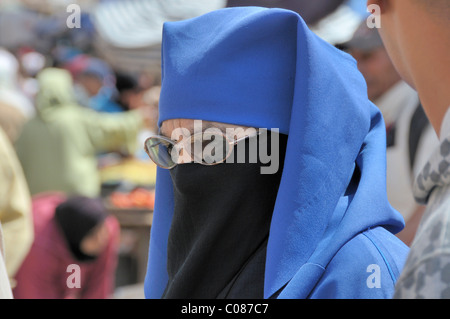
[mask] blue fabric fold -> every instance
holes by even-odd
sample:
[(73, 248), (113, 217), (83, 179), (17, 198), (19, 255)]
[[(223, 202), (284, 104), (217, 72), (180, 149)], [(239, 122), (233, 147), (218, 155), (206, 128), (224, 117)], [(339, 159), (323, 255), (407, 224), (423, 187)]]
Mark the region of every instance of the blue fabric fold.
[[(273, 214), (266, 258), (265, 297), (308, 298), (320, 281), (326, 280), (328, 266), (350, 240), (355, 247), (364, 247), (368, 242), (362, 239), (354, 240), (362, 232), (380, 227), (386, 230), (381, 237), (389, 243), (384, 246), (401, 250), (393, 260), (400, 268), (407, 251), (392, 235), (403, 228), (403, 217), (389, 205), (386, 194), (385, 126), (380, 111), (368, 100), (366, 84), (353, 58), (330, 45), (312, 33), (298, 14), (287, 10), (247, 7), (221, 9), (193, 19), (164, 24), (162, 55), (162, 83), (159, 124), (170, 118), (200, 119), (269, 129), (274, 128), (289, 136), (283, 173)], [(157, 169), (156, 199), (150, 244), (148, 270), (145, 285), (145, 293), (148, 298), (160, 298), (167, 280), (166, 265), (166, 245), (173, 209), (172, 184), (168, 170)], [(368, 276), (363, 268), (361, 280)], [(383, 262), (381, 256), (375, 262)]]

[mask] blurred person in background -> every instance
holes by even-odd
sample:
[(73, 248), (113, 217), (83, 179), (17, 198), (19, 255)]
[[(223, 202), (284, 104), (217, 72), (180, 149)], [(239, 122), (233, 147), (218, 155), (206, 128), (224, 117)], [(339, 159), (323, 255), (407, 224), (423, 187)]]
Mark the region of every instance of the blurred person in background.
[(26, 182), (18, 159), (16, 155), (10, 139), (0, 125), (0, 298), (8, 298), (12, 297), (10, 290), (11, 286), (15, 287), (15, 282), (13, 278), (16, 274), (31, 246), (34, 237), (31, 213), (31, 201)]
[(150, 106), (150, 109), (155, 119), (155, 121), (153, 122), (149, 122), (148, 128), (150, 132), (152, 132), (157, 133), (158, 129), (157, 123), (158, 115), (159, 101), (161, 89), (161, 85), (156, 85), (145, 91), (143, 97), (144, 103)]
[(438, 144), (438, 139), (424, 112), (416, 92), (405, 82), (401, 78), (391, 61), (377, 29), (368, 27), (366, 21), (363, 21), (351, 40), (341, 45), (343, 49), (350, 53), (358, 61), (358, 68), (366, 79), (369, 99), (380, 108), (385, 121), (387, 137), (387, 190), (389, 203), (404, 216), (406, 226), (398, 235), (406, 244), (410, 245), (413, 239), (425, 207), (416, 203), (413, 194), (413, 184), (415, 177), (422, 168), (431, 152)]
[(0, 299), (12, 299), (12, 293), (11, 289), (10, 280), (7, 273), (6, 266), (4, 260), (4, 251), (3, 238), (1, 222), (0, 223)]
[(10, 289), (16, 285), (13, 278), (26, 255), (31, 245), (33, 238), (33, 231), (31, 213), (31, 200), (24, 174), (13, 145), (19, 134), (24, 123), (35, 114), (33, 104), (20, 89), (19, 76), (20, 65), (15, 56), (5, 49), (0, 48), (0, 229), (0, 284), (0, 297), (11, 297)]
[(15, 107), (21, 111), (24, 117), (29, 118), (35, 114), (35, 109), (31, 100), (21, 91), (19, 79), (19, 72), (20, 64), (16, 57), (10, 52), (0, 47), (0, 102)]
[(111, 113), (124, 111), (124, 109), (117, 101), (118, 97), (118, 93), (116, 89), (116, 79), (113, 71), (107, 63), (99, 58), (93, 57), (88, 57), (84, 62), (84, 64), (81, 69), (75, 77), (75, 82), (80, 85), (88, 101), (88, 106), (94, 110), (101, 112), (109, 112)]
[(23, 124), (35, 114), (35, 108), (30, 98), (23, 89), (23, 82), (26, 78), (21, 75), (21, 69), (19, 61), (13, 54), (6, 50), (0, 48), (0, 125), (8, 136), (11, 142), (14, 143), (20, 133)]
[(134, 109), (138, 106), (143, 103), (142, 96), (145, 91), (145, 89), (141, 87), (137, 78), (134, 74), (129, 74), (122, 72), (116, 72), (116, 80), (115, 85), (119, 95), (118, 100), (123, 109), (127, 110)]
[(132, 155), (136, 150), (137, 135), (149, 119), (149, 114), (147, 108), (113, 114), (95, 111), (77, 104), (75, 100), (73, 84), (70, 73), (66, 70), (54, 68), (48, 68), (40, 72), (37, 77), (40, 89), (36, 97), (37, 115), (24, 125), (22, 131), (15, 144), (16, 150), (24, 171), (31, 195), (49, 191), (61, 191), (71, 194), (77, 194), (95, 197), (99, 195), (101, 186), (99, 181), (97, 156), (100, 152), (119, 151)]
[[(148, 88), (144, 87), (139, 83), (139, 79), (134, 75), (122, 73), (118, 73), (116, 78), (117, 78), (116, 86), (119, 93), (119, 102), (125, 110), (134, 110), (144, 106), (149, 108), (149, 111), (153, 113), (153, 117), (155, 120), (145, 127), (138, 135), (138, 145), (142, 145), (149, 136), (156, 134), (158, 130), (157, 126), (158, 108), (160, 89), (160, 85), (152, 85)], [(143, 148), (137, 150), (136, 157), (138, 158), (148, 160), (148, 157)]]
[(450, 81), (450, 57), (448, 53), (450, 49), (450, 2), (446, 0), (425, 1), (421, 0), (368, 0), (367, 5), (378, 5), (381, 25), (379, 30), (386, 48), (396, 68), (406, 82), (417, 90), (425, 112), (439, 138), (440, 144), (430, 155), (425, 165), (416, 178), (413, 191), (417, 201), (427, 206), (412, 244), (409, 256), (396, 287), (395, 298), (450, 298), (450, 151)]
[(27, 119), (21, 110), (7, 103), (0, 101), (0, 127), (2, 127), (11, 142), (14, 143), (20, 134), (23, 125), (27, 120)]
[(35, 78), (38, 73), (47, 66), (47, 56), (38, 52), (31, 48), (24, 47), (18, 50), (16, 54), (20, 63), (21, 67), (21, 76), (20, 85), (21, 89), (26, 96), (32, 101), (33, 101), (37, 92), (38, 88), (37, 80)]
[(13, 136), (8, 136), (3, 129), (3, 123), (0, 123), (0, 221), (3, 231), (3, 250), (7, 273), (10, 279), (11, 287), (15, 286), (14, 277), (26, 255), (30, 247), (34, 237), (31, 210), (31, 199), (23, 171), (12, 144), (13, 140)]
[(15, 299), (103, 299), (111, 297), (113, 292), (115, 279), (120, 231), (119, 225), (115, 217), (108, 215), (101, 201), (97, 199), (81, 196), (67, 197), (60, 193), (45, 193), (33, 197), (33, 215), (35, 234), (35, 239), (31, 248), (16, 276), (17, 286), (12, 290)]

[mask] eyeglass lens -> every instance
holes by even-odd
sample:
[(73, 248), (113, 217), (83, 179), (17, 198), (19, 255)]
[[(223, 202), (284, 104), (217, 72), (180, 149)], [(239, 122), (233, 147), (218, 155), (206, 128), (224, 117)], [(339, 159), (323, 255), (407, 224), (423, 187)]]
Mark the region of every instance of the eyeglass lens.
[(176, 165), (182, 163), (194, 162), (209, 165), (223, 162), (230, 154), (232, 149), (229, 141), (224, 135), (215, 133), (206, 133), (193, 134), (185, 143), (183, 140), (176, 144), (164, 139), (156, 137), (149, 138), (146, 144), (146, 147), (148, 154), (153, 161), (159, 165), (166, 168), (170, 168)]

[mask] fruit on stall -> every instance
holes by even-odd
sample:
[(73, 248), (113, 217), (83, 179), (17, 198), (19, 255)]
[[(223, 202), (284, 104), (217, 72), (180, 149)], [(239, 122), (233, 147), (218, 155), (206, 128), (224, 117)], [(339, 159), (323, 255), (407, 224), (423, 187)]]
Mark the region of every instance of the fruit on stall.
[(109, 198), (112, 206), (116, 208), (127, 209), (137, 208), (142, 209), (148, 209), (153, 210), (154, 206), (155, 197), (155, 193), (154, 189), (148, 189), (141, 187), (137, 187), (129, 192), (124, 192), (117, 190), (112, 192)]

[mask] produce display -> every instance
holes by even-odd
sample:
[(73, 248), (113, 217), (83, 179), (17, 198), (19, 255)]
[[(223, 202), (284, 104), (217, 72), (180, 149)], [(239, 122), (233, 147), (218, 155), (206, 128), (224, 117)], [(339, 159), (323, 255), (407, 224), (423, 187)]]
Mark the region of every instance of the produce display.
[(139, 160), (133, 158), (129, 158), (113, 164), (107, 165), (101, 168), (100, 173), (102, 187), (105, 191), (104, 198), (106, 204), (109, 209), (116, 210), (153, 210), (155, 197), (154, 187), (156, 180), (156, 167), (153, 163)]
[(138, 187), (129, 192), (113, 191), (109, 197), (109, 202), (113, 207), (118, 208), (124, 209), (135, 208), (139, 208), (153, 210), (154, 207), (155, 195), (154, 189), (150, 190), (146, 189), (142, 187)]

